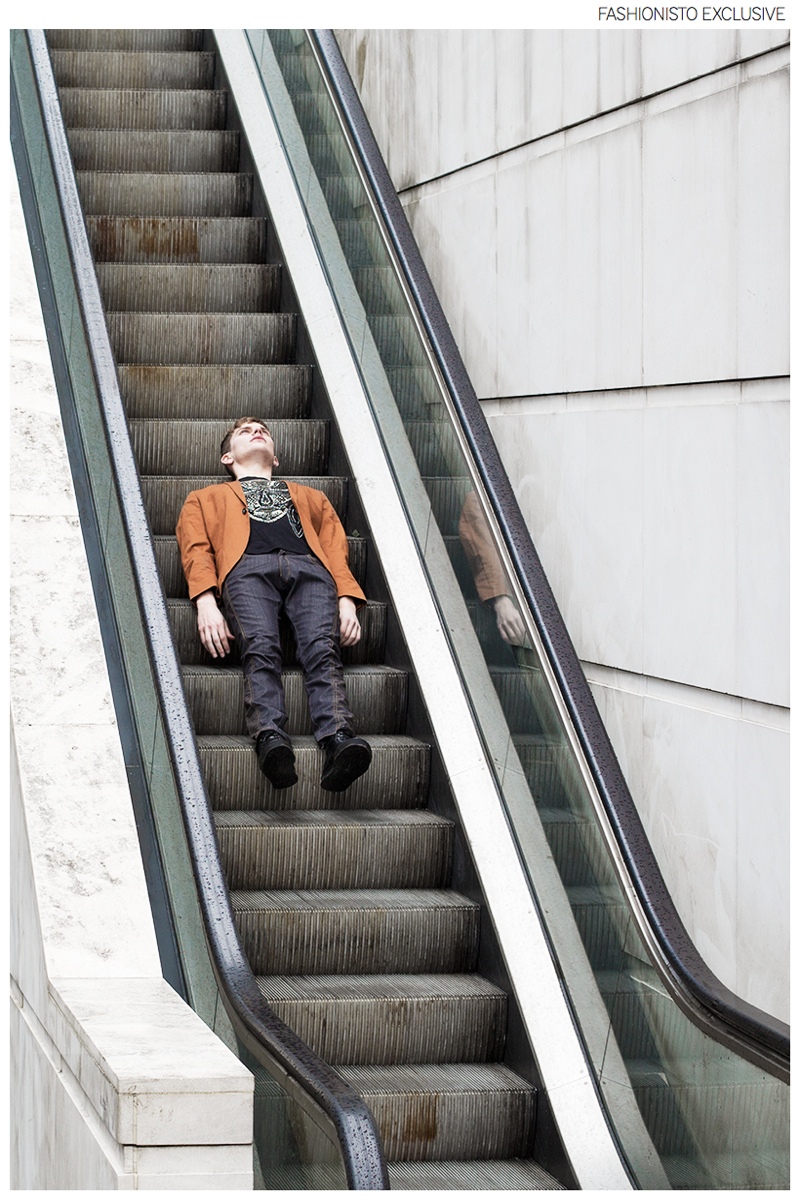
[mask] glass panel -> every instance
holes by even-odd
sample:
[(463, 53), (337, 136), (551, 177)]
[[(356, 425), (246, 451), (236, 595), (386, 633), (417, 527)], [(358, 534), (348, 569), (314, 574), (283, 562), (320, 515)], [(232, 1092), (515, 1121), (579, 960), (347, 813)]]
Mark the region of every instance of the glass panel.
[[(406, 505), (410, 524), (432, 580), (473, 705), (541, 912), (571, 911), (575, 921), (551, 919), (549, 931), (562, 968), (590, 1062), (621, 1145), (640, 1186), (686, 1188), (775, 1188), (788, 1186), (788, 1087), (699, 1031), (669, 997), (636, 930), (627, 895), (617, 875), (575, 745), (552, 686), (548, 665), (538, 654), (535, 627), (510, 570), (490, 512), (449, 407), (449, 399), (428, 351), (308, 40), (301, 30), (252, 30), (247, 33), (314, 236)], [(550, 878), (552, 856), (559, 879)]]

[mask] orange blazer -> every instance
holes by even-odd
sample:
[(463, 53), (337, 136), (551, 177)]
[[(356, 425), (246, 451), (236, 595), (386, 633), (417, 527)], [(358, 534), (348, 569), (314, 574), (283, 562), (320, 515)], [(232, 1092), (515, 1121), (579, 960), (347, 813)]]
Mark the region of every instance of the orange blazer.
[[(243, 490), (238, 481), (231, 480), (190, 492), (181, 511), (175, 531), (191, 599), (210, 589), (220, 592), (225, 578), (244, 553), (249, 539), (250, 523)], [(309, 547), (332, 575), (339, 596), (351, 596), (357, 603), (364, 603), (366, 598), (348, 567), (348, 545), (345, 532), (333, 506), (322, 491), (286, 480)]]

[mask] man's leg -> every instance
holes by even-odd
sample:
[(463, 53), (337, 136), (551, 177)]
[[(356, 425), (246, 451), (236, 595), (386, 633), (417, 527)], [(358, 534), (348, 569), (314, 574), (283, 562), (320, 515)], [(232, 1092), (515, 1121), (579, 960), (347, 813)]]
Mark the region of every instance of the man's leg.
[(245, 555), (232, 570), (224, 582), (222, 591), (225, 614), (240, 651), (244, 680), (245, 714), (248, 731), (255, 740), (260, 768), (277, 789), (292, 786), (297, 780), (292, 749), (285, 727), (287, 719), (281, 674), (282, 666), (279, 627), (279, 616), (282, 604), (279, 554)]
[(286, 555), (285, 559), (290, 585), (284, 595), (285, 610), (294, 630), (298, 657), (304, 673), (310, 713), (315, 736), (326, 752), (321, 784), (325, 790), (342, 791), (367, 770), (371, 760), (371, 750), (367, 742), (353, 735), (353, 716), (347, 702), (340, 652), (338, 598), (333, 580), (326, 568), (315, 558), (305, 555)]

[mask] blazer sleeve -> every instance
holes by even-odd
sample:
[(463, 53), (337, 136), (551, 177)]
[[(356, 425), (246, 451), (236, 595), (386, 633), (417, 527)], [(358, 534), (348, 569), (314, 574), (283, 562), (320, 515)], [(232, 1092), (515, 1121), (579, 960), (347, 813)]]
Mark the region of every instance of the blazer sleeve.
[(189, 596), (193, 600), (202, 593), (210, 589), (218, 591), (218, 576), (216, 558), (208, 533), (202, 505), (197, 491), (189, 494), (182, 508), (176, 528), (176, 534), (184, 573), (188, 584)]
[(493, 542), (474, 491), (470, 491), (466, 497), (460, 517), (458, 531), (463, 550), (470, 568), (480, 601), (487, 602), (501, 595), (509, 593), (511, 589)]
[(338, 596), (350, 596), (359, 607), (366, 602), (365, 595), (349, 569), (349, 548), (346, 534), (341, 522), (330, 500), (320, 491), (318, 511), (315, 515), (316, 532), (330, 571), (336, 584)]

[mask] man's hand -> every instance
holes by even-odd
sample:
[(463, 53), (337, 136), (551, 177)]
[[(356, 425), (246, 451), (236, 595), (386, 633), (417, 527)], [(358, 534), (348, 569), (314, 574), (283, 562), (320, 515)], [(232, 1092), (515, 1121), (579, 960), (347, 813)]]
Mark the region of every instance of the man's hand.
[(224, 656), (229, 652), (233, 636), (222, 613), (219, 608), (213, 591), (207, 591), (199, 595), (196, 600), (198, 631), (203, 646), (214, 658)]
[(526, 638), (526, 631), (524, 623), (518, 611), (511, 598), (507, 595), (502, 595), (494, 598), (493, 605), (498, 629), (503, 640), (512, 645), (523, 645)]
[(349, 597), (340, 597), (338, 602), (340, 625), (340, 643), (342, 647), (352, 646), (358, 643), (361, 637), (361, 628), (357, 614), (356, 603)]

